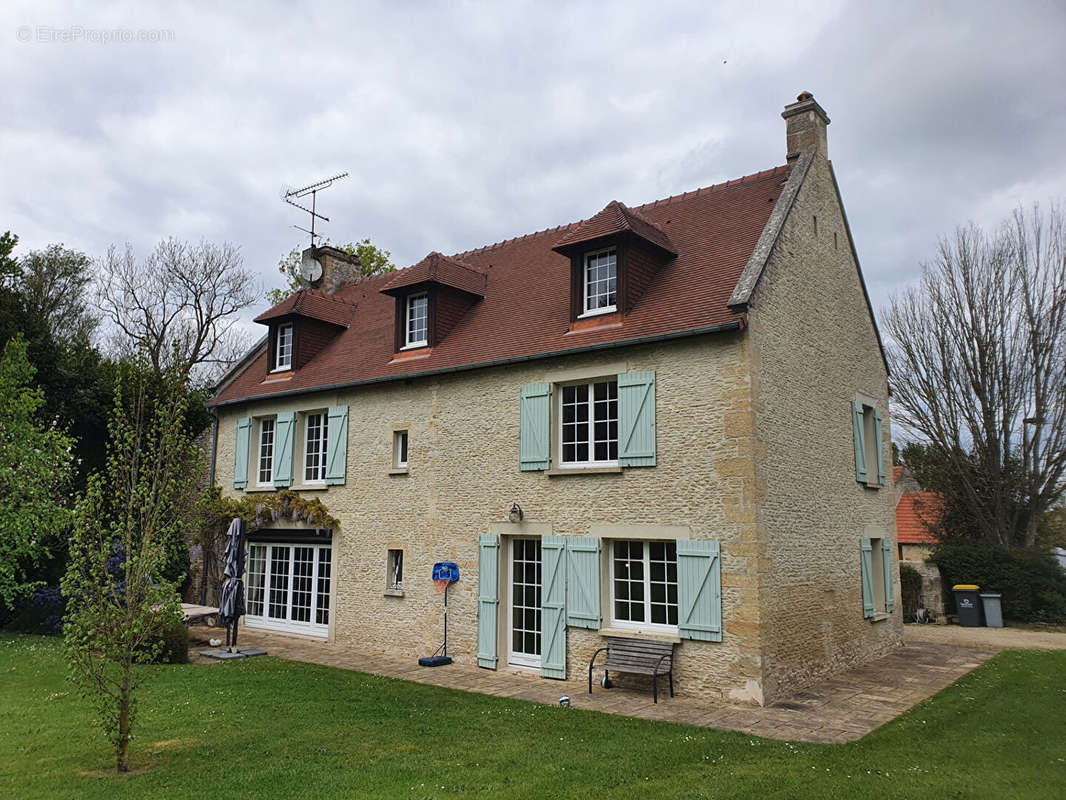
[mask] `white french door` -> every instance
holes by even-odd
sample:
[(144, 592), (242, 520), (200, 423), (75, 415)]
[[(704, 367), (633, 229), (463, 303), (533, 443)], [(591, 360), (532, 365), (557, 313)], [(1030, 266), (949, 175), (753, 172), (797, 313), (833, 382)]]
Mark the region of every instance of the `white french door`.
[(247, 576), (247, 613), (245, 619), (247, 626), (320, 636), (328, 636), (331, 571), (331, 545), (254, 543), (249, 545)]
[(542, 570), (540, 539), (511, 539), (509, 545), (508, 566), (508, 584), (510, 588), (510, 599), (508, 605), (508, 623), (510, 643), (508, 662), (513, 665), (539, 668), (541, 663), (541, 610)]

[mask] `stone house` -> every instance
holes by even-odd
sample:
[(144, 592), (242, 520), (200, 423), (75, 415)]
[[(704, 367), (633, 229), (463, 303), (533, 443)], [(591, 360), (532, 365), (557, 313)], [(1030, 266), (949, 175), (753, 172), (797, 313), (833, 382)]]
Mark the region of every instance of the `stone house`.
[(581, 689), (590, 657), (608, 634), (676, 641), (675, 682), (679, 695), (767, 703), (834, 671), (875, 658), (901, 644), (890, 449), (886, 364), (827, 150), (828, 115), (806, 92), (785, 108), (786, 162), (753, 175), (632, 208), (614, 201), (588, 219), (451, 256), (434, 253), (408, 269), (361, 281), (348, 255), (326, 246), (306, 252), (307, 287), (257, 318), (269, 333), (220, 385), (216, 397), (216, 481), (234, 495), (290, 489), (322, 500), (340, 525), (328, 532), (282, 520), (256, 532), (249, 549), (247, 624), (415, 659), (433, 652), (441, 637), (441, 600), (430, 580), (434, 562), (456, 561), (461, 579), (449, 590), (449, 656), (484, 668), (530, 670)]
[(936, 544), (936, 539), (929, 527), (937, 524), (941, 507), (940, 497), (935, 493), (922, 491), (912, 474), (904, 466), (894, 466), (893, 471), (896, 495), (896, 537), (899, 562), (916, 570), (921, 577), (921, 587), (918, 605), (930, 612), (938, 619), (945, 619), (945, 589), (938, 566), (928, 560)]

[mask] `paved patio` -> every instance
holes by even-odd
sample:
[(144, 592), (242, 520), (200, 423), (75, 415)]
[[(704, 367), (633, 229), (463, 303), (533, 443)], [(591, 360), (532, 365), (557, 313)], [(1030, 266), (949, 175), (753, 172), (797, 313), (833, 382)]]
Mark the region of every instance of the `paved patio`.
[[(654, 705), (650, 691), (598, 688), (590, 696), (581, 675), (564, 682), (544, 680), (534, 673), (513, 669), (491, 671), (460, 663), (431, 669), (418, 666), (414, 657), (404, 659), (362, 652), (322, 641), (245, 629), (240, 632), (240, 645), (265, 649), (271, 656), (320, 664), (421, 683), (555, 705), (562, 694), (570, 695), (572, 707), (640, 718), (737, 731), (768, 738), (793, 741), (839, 743), (857, 740), (958, 679), (993, 656), (996, 650), (926, 642), (910, 643), (891, 655), (826, 680), (769, 707), (709, 703), (682, 696), (662, 698)], [(190, 654), (194, 661), (209, 662), (199, 657), (208, 637), (225, 638), (222, 629), (195, 627), (191, 631), (195, 642)], [(212, 662), (218, 668), (226, 668), (221, 662)]]

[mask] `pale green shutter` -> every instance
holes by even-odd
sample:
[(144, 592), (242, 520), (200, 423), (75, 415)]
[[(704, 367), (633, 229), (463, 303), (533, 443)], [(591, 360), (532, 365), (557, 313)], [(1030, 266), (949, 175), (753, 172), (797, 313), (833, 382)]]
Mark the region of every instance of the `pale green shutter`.
[(677, 541), (678, 611), (679, 637), (684, 638), (718, 642), (722, 641), (721, 572), (720, 544), (713, 541), (683, 541)]
[(478, 586), (478, 645), (477, 662), (480, 667), (495, 669), (497, 664), (497, 637), (498, 613), (499, 537), (493, 534), (481, 534), (479, 542)]
[(621, 373), (617, 376), (618, 398), (618, 458), (620, 467), (656, 466), (655, 375), (654, 371)]
[(853, 431), (855, 462), (856, 480), (865, 483), (867, 479), (867, 470), (865, 454), (863, 412), (863, 405), (857, 401), (853, 401), (852, 405), (853, 411)]
[(520, 397), (520, 469), (524, 471), (541, 470), (548, 469), (550, 465), (550, 415), (551, 385), (546, 382), (522, 387)]
[(877, 455), (878, 484), (882, 486), (886, 485), (886, 478), (884, 456), (882, 422), (882, 418), (879, 412), (875, 408), (874, 412), (875, 428), (875, 440)]
[(863, 613), (864, 618), (872, 618), (874, 614), (874, 600), (872, 580), (872, 547), (870, 539), (861, 539), (861, 574)]
[(233, 489), (244, 489), (247, 485), (247, 479), (249, 448), (249, 434), (252, 420), (248, 417), (238, 419), (236, 429)]
[(346, 479), (348, 415), (348, 405), (328, 408), (328, 435), (326, 461), (326, 484), (331, 485), (343, 485)]
[(542, 630), (541, 677), (566, 679), (566, 544), (563, 536), (544, 536), (541, 542), (542, 572), (542, 599), (541, 606)]
[(886, 612), (893, 613), (895, 604), (894, 597), (894, 578), (892, 568), (892, 544), (890, 539), (886, 538), (882, 540), (883, 560), (883, 571), (885, 584)]
[(284, 412), (277, 415), (275, 430), (273, 483), (275, 487), (286, 487), (291, 486), (293, 479), (293, 463), (295, 432), (295, 412)]
[(568, 625), (598, 630), (601, 626), (600, 597), (600, 540), (596, 538), (566, 537), (567, 573), (566, 621)]

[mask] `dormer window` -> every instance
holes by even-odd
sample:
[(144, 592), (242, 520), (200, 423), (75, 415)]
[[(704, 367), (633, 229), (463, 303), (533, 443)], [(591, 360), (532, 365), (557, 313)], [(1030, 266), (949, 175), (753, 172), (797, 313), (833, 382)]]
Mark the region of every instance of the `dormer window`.
[(425, 347), (428, 343), (428, 293), (421, 293), (408, 296), (406, 302), (405, 348)]
[(292, 366), (293, 344), (293, 333), (294, 327), (292, 323), (279, 325), (277, 331), (275, 345), (274, 371), (290, 370)]
[(584, 288), (583, 317), (612, 312), (617, 309), (617, 255), (615, 247), (586, 253), (584, 257), (583, 284)]

